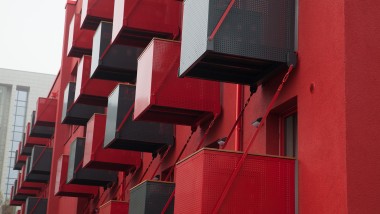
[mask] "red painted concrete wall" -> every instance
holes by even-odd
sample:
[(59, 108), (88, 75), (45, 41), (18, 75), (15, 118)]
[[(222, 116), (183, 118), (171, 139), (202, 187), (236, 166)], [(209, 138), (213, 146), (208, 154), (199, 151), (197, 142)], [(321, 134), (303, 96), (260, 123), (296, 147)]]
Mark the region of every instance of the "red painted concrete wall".
[(380, 81), (379, 69), (380, 65), (380, 27), (379, 22), (380, 18), (379, 7), (379, 2), (375, 0), (357, 1), (351, 0), (347, 0), (345, 6), (345, 19), (346, 29), (345, 34), (346, 44), (345, 57), (346, 67), (346, 95), (347, 109), (346, 113), (347, 127), (347, 176), (348, 208), (349, 213), (357, 214), (362, 213), (380, 213), (380, 168), (379, 164), (380, 156), (380, 137), (379, 133), (380, 105), (380, 95), (379, 91)]

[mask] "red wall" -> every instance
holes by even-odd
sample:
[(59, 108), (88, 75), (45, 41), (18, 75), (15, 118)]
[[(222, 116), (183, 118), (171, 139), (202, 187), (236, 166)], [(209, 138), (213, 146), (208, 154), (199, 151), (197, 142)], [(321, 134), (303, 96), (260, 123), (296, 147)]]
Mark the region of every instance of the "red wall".
[(380, 95), (379, 91), (380, 81), (379, 69), (380, 65), (380, 25), (379, 1), (375, 0), (357, 1), (346, 1), (345, 8), (345, 19), (346, 29), (345, 33), (346, 43), (345, 57), (346, 67), (346, 95), (347, 109), (346, 113), (347, 127), (347, 177), (348, 207), (349, 213), (380, 213), (380, 168), (379, 164), (380, 156), (380, 137), (379, 133), (380, 105)]

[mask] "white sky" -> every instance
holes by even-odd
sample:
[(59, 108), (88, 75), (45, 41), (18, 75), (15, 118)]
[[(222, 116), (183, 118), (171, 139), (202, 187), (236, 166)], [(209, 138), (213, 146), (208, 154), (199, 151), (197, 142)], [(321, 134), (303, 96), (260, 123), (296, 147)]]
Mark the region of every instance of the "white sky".
[(65, 6), (66, 0), (0, 0), (0, 68), (5, 68), (52, 74), (57, 74), (60, 66), (62, 47), (62, 42), (64, 26)]

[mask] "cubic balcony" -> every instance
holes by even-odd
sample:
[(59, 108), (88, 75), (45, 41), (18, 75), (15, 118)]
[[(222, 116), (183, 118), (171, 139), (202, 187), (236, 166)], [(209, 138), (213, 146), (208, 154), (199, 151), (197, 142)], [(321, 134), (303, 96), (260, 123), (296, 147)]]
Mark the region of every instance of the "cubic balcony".
[(32, 166), (31, 162), (31, 157), (28, 157), (27, 162), (26, 160), (25, 168), (24, 181), (28, 182), (41, 183), (48, 183), (49, 181), (50, 175), (42, 174), (30, 173), (30, 170)]
[(32, 152), (30, 161), (31, 160), (30, 164), (29, 173), (36, 174), (50, 175), (51, 171), (51, 165), (53, 149), (51, 148), (44, 147), (40, 146), (34, 146)]
[[(148, 180), (134, 187), (130, 191), (130, 198), (129, 213), (136, 213), (147, 214), (156, 212), (160, 213), (163, 209), (168, 201), (175, 188), (175, 183), (170, 182), (152, 181)], [(174, 209), (174, 200), (172, 200), (167, 209), (165, 213), (168, 214), (172, 214)], [(192, 198), (189, 196), (188, 201)]]
[[(250, 213), (275, 214), (279, 213), (290, 214), (295, 213), (295, 160), (290, 158), (258, 155), (248, 155), (241, 169), (228, 192), (218, 213), (246, 213), (248, 209)], [(211, 213), (223, 191), (229, 179), (241, 157), (242, 153), (237, 152), (208, 149), (203, 149), (177, 163), (175, 176), (176, 186), (174, 213), (188, 214), (197, 213)], [(191, 203), (188, 202), (191, 197)]]
[(110, 201), (109, 201), (99, 207), (99, 214), (115, 214), (126, 213), (126, 212), (129, 208), (129, 203), (125, 201), (118, 201), (112, 200)]
[(80, 14), (75, 14), (72, 19), (70, 23), (68, 37), (67, 55), (70, 57), (75, 57), (80, 58), (84, 55), (91, 55), (92, 49), (92, 41), (94, 33), (95, 32), (91, 30), (81, 29), (80, 26), (81, 22), (81, 18)]
[(95, 113), (104, 113), (104, 107), (100, 106), (96, 106), (78, 103), (74, 103), (75, 93), (76, 83), (74, 82), (69, 82), (65, 89), (63, 102), (62, 117), (62, 123), (64, 124), (77, 125), (86, 125), (88, 121), (92, 116)]
[(15, 182), (14, 183), (12, 191), (13, 191), (12, 197), (13, 195), (13, 200), (20, 201), (24, 201), (30, 196), (36, 196), (38, 194), (38, 190), (26, 189), (28, 190), (23, 189), (19, 189), (18, 186), (18, 181), (17, 179), (13, 181)]
[(66, 184), (67, 178), (69, 160), (69, 156), (67, 155), (62, 155), (58, 160), (57, 165), (57, 169), (55, 185), (54, 192), (55, 196), (79, 197), (85, 197), (90, 198), (97, 194), (98, 192), (98, 187), (89, 186), (73, 184)]
[(125, 150), (111, 149), (105, 149), (103, 148), (105, 133), (106, 119), (106, 115), (102, 114), (94, 114), (87, 124), (85, 146), (84, 154), (83, 163), (84, 168), (102, 169), (106, 170), (119, 171), (126, 171), (132, 168), (138, 168), (141, 163), (141, 152), (137, 152)]
[(113, 17), (114, 3), (114, 1), (104, 0), (83, 0), (82, 4), (81, 17), (81, 28), (84, 29), (92, 30), (96, 30), (98, 26), (101, 21), (112, 21)]
[(33, 137), (50, 138), (53, 136), (54, 132), (56, 116), (57, 108), (57, 101), (56, 99), (48, 98), (40, 98), (42, 97), (38, 98), (37, 104), (36, 111), (33, 111), (30, 132), (30, 136)]
[(180, 33), (180, 29), (182, 13), (181, 12), (182, 5), (180, 1), (164, 0), (154, 0), (156, 1), (148, 0), (115, 0), (112, 39), (112, 43), (144, 47), (148, 44), (153, 37), (172, 39), (176, 38)]
[(44, 198), (34, 197), (28, 197), (25, 205), (26, 210), (25, 214), (45, 214), (47, 213), (47, 209), (48, 199)]
[(14, 196), (14, 188), (16, 187), (12, 186), (11, 188), (10, 199), (9, 204), (12, 206), (21, 206), (24, 202), (24, 200), (20, 200), (20, 198)]
[(47, 146), (48, 145), (50, 140), (49, 138), (33, 137), (29, 135), (31, 127), (31, 124), (27, 122), (26, 131), (27, 134), (23, 134), (26, 136), (23, 136), (24, 142), (24, 147), (26, 147), (30, 148), (30, 152), (31, 152), (31, 148), (36, 145), (45, 146)]
[(151, 121), (193, 126), (207, 119), (210, 119), (221, 111), (220, 96), (220, 83), (210, 81), (188, 78), (177, 78), (179, 64), (180, 50), (181, 44), (179, 42), (154, 38), (139, 58), (138, 65), (134, 119), (137, 120)]
[(21, 171), (18, 176), (18, 180), (19, 184), (18, 183), (19, 187), (17, 188), (24, 190), (41, 190), (44, 186), (45, 184), (42, 183), (28, 182), (24, 180), (25, 178), (25, 171), (26, 165), (24, 165), (20, 171)]
[(77, 184), (95, 186), (101, 186), (105, 187), (112, 183), (117, 182), (117, 172), (113, 171), (96, 169), (82, 168), (84, 155), (85, 138), (77, 138), (70, 144), (70, 151), (68, 171), (67, 178), (67, 183), (72, 184)]
[(135, 96), (135, 87), (130, 85), (123, 84), (119, 84), (111, 94), (108, 101), (106, 128), (104, 146), (106, 148), (120, 149), (138, 151), (155, 153), (159, 151), (162, 147), (172, 145), (174, 144), (174, 129), (173, 125), (153, 122), (132, 121)]
[(143, 48), (136, 47), (124, 45), (115, 44), (111, 44), (112, 23), (105, 22), (101, 22), (94, 36), (93, 41), (93, 48), (91, 70), (91, 78), (110, 80), (122, 82), (136, 83), (137, 67), (137, 59), (143, 50)]
[(287, 65), (296, 63), (296, 56), (294, 52), (295, 6), (295, 0), (277, 0), (257, 1), (243, 0), (235, 3), (220, 26), (217, 25), (230, 2), (229, 0), (217, 1), (209, 1), (187, 0), (184, 3), (184, 8), (180, 65), (179, 74), (182, 77), (190, 77), (242, 84), (252, 85), (259, 84), (267, 78), (287, 68)]
[(117, 85), (117, 82), (105, 80), (95, 79), (90, 79), (91, 65), (91, 56), (84, 55), (81, 59), (78, 64), (77, 73), (74, 103), (78, 104), (82, 104), (98, 106), (103, 106), (103, 107), (107, 106), (108, 97), (109, 95)]
[(19, 143), (19, 147), (17, 151), (16, 149), (15, 155), (14, 164), (13, 170), (21, 170), (22, 166), (25, 165), (27, 157), (28, 156), (21, 155), (21, 153), (22, 143)]

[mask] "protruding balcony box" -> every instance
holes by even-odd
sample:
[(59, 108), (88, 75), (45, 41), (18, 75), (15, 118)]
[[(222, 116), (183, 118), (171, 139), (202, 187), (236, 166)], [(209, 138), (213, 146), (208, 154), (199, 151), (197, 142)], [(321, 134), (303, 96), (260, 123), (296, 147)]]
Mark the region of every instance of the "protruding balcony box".
[(70, 149), (69, 164), (68, 168), (67, 183), (72, 184), (77, 184), (95, 186), (106, 186), (112, 183), (117, 181), (117, 172), (115, 171), (105, 170), (82, 168), (83, 166), (84, 150), (85, 138), (76, 138), (71, 144)]
[[(24, 181), (29, 182), (44, 183), (48, 183), (49, 181), (50, 175), (48, 174), (44, 174), (30, 173), (30, 171), (33, 166), (32, 162), (32, 157), (28, 157), (25, 167), (26, 167), (25, 172), (25, 176)], [(39, 160), (37, 163), (38, 164)]]
[(18, 179), (14, 180), (13, 192), (13, 196), (14, 200), (21, 201), (25, 201), (28, 196), (35, 196), (37, 195), (39, 191), (38, 190), (26, 189), (19, 189), (18, 186)]
[(26, 201), (26, 210), (25, 214), (45, 214), (47, 213), (47, 209), (48, 199), (44, 198), (34, 197), (28, 197)]
[(92, 116), (95, 113), (104, 113), (104, 107), (100, 106), (96, 106), (78, 103), (74, 102), (75, 95), (75, 91), (76, 83), (74, 82), (69, 82), (65, 89), (64, 96), (62, 114), (62, 123), (64, 124), (77, 125), (86, 125), (88, 121)]
[(75, 14), (72, 19), (70, 23), (69, 29), (68, 40), (68, 44), (67, 55), (71, 57), (75, 57), (80, 58), (84, 55), (91, 55), (92, 49), (92, 41), (94, 33), (94, 31), (92, 30), (81, 29), (80, 26), (81, 19), (81, 15), (79, 14)]
[(294, 52), (295, 1), (296, 0), (276, 0), (256, 1), (244, 0), (234, 3), (231, 9), (219, 27), (218, 22), (222, 19), (222, 15), (228, 8), (230, 0), (212, 1), (186, 0), (184, 3), (184, 8), (181, 51), (181, 60), (179, 74), (182, 77), (192, 77), (227, 82), (252, 85), (259, 84), (269, 76), (277, 73), (282, 70), (286, 69), (287, 65), (296, 63), (296, 56)]
[[(226, 196), (218, 213), (246, 213), (248, 209), (250, 213), (278, 213), (291, 214), (295, 213), (295, 160), (290, 158), (258, 155), (251, 155), (249, 154)], [(242, 153), (210, 149), (203, 149), (186, 158), (176, 165), (176, 169), (175, 177), (176, 185), (174, 213), (190, 214), (191, 213), (212, 213), (215, 206), (237, 164), (242, 156)], [(191, 197), (191, 203), (188, 202)]]
[(14, 161), (15, 160), (13, 169), (16, 170), (21, 170), (22, 166), (25, 165), (27, 157), (28, 156), (21, 155), (21, 152), (22, 144), (20, 141), (19, 146), (18, 151), (17, 149), (15, 153), (15, 157)]
[(12, 206), (21, 206), (24, 202), (24, 200), (18, 200), (21, 198), (14, 197), (14, 188), (16, 187), (12, 186), (11, 188), (10, 199), (9, 204)]
[[(24, 147), (32, 148), (33, 146), (38, 145), (43, 146), (47, 146), (49, 143), (50, 139), (47, 138), (33, 137), (29, 135), (31, 127), (31, 124), (27, 122), (26, 131), (27, 134), (23, 137), (24, 141)], [(31, 148), (30, 151), (31, 153)]]
[(127, 212), (129, 209), (129, 203), (125, 201), (118, 201), (112, 200), (110, 201), (109, 201), (99, 207), (99, 214), (112, 214), (129, 213)]
[(114, 3), (114, 1), (106, 0), (83, 0), (81, 14), (81, 28), (83, 29), (96, 30), (96, 29), (101, 21), (112, 21), (113, 17)]
[(19, 189), (26, 190), (39, 190), (45, 186), (46, 185), (42, 183), (28, 182), (24, 180), (25, 178), (25, 165), (24, 165), (21, 170), (21, 171), (18, 176), (19, 188)]
[(69, 156), (67, 155), (62, 155), (58, 160), (57, 165), (57, 169), (55, 185), (55, 196), (79, 197), (92, 197), (98, 193), (98, 187), (87, 186), (74, 184), (66, 184), (67, 178), (69, 160)]
[(33, 112), (31, 125), (30, 132), (30, 137), (51, 138), (54, 134), (54, 130), (56, 117), (57, 107), (57, 100), (52, 98), (40, 98), (42, 97), (38, 98), (36, 111)]
[(137, 65), (137, 59), (143, 50), (143, 48), (136, 47), (124, 45), (114, 44), (111, 45), (112, 23), (106, 22), (101, 22), (94, 36), (93, 43), (92, 61), (91, 68), (91, 78), (96, 78), (101, 79), (112, 80), (122, 82), (136, 83)]
[(130, 85), (123, 84), (119, 84), (111, 94), (108, 101), (106, 128), (106, 134), (104, 143), (104, 147), (107, 148), (121, 149), (154, 153), (161, 149), (162, 147), (174, 144), (174, 129), (173, 125), (153, 122), (136, 121), (132, 121), (135, 96), (135, 87)]
[(104, 149), (103, 147), (105, 132), (106, 119), (106, 115), (102, 114), (94, 114), (87, 124), (86, 134), (85, 147), (83, 162), (83, 166), (86, 168), (101, 169), (119, 171), (126, 171), (132, 168), (137, 168), (141, 163), (141, 152), (137, 152), (125, 150), (111, 149)]
[(107, 106), (108, 96), (117, 85), (117, 82), (105, 80), (95, 79), (90, 79), (91, 61), (91, 56), (84, 55), (79, 62), (78, 66), (76, 83), (75, 96), (75, 103), (79, 103), (98, 106)]
[(115, 0), (114, 11), (112, 39), (113, 43), (145, 47), (153, 37), (172, 39), (176, 37), (180, 34), (180, 25), (182, 15), (181, 11), (182, 7), (181, 2), (169, 0)]
[(31, 161), (29, 171), (29, 173), (36, 174), (50, 175), (51, 171), (51, 166), (53, 149), (51, 148), (39, 146), (34, 146), (32, 152), (31, 157)]
[[(130, 198), (129, 213), (135, 213), (148, 214), (153, 213), (158, 211), (156, 210), (162, 211), (169, 199), (175, 188), (175, 183), (171, 182), (151, 181), (144, 181), (144, 182), (136, 186), (130, 190)], [(172, 200), (167, 209), (165, 214), (172, 214), (174, 209), (174, 200)], [(188, 198), (188, 202), (189, 200), (194, 196), (192, 196)]]
[(180, 42), (154, 38), (139, 58), (138, 63), (138, 67), (135, 104), (134, 119), (139, 120), (152, 121), (185, 125), (194, 125), (219, 113), (221, 109), (220, 100), (220, 83), (203, 80), (187, 78), (178, 78), (177, 73), (179, 65), (180, 49)]

